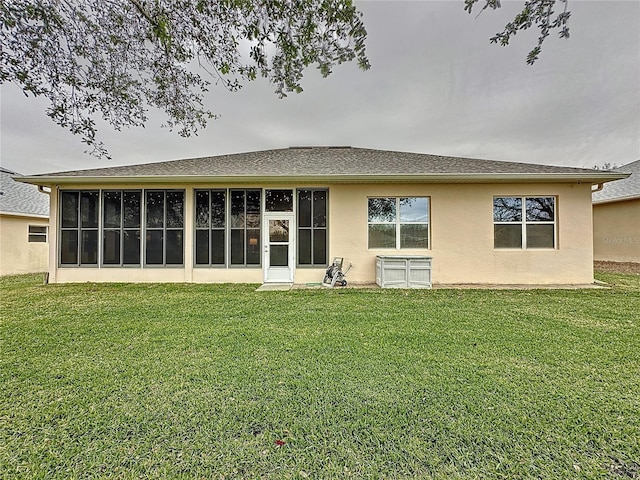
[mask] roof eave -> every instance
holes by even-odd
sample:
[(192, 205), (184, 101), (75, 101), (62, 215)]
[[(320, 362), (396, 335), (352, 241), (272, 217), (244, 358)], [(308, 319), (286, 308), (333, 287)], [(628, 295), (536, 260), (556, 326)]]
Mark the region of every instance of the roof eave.
[(482, 173), (470, 174), (466, 173), (384, 175), (365, 174), (361, 175), (342, 175), (338, 174), (330, 175), (226, 175), (222, 176), (206, 175), (177, 175), (131, 176), (25, 176), (15, 179), (21, 182), (43, 186), (65, 185), (72, 184), (117, 184), (128, 183), (151, 184), (186, 183), (190, 184), (201, 183), (223, 183), (227, 184), (242, 183), (289, 183), (312, 182), (341, 183), (380, 183), (391, 182), (406, 183), (410, 182), (421, 183), (582, 183), (598, 184), (626, 178), (630, 174), (607, 172), (594, 172), (594, 174), (570, 173), (534, 173), (530, 174), (512, 173)]

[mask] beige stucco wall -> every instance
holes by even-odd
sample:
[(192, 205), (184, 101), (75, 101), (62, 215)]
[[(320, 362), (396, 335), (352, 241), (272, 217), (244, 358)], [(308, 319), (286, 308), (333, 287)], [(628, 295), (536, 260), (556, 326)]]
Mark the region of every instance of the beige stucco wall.
[[(332, 187), (330, 195), (331, 209), (331, 254), (343, 256), (355, 265), (349, 276), (352, 281), (371, 282), (375, 277), (375, 255), (380, 254), (406, 253), (433, 256), (432, 281), (436, 284), (483, 283), (502, 284), (583, 284), (593, 282), (593, 260), (591, 236), (584, 233), (591, 229), (590, 185), (578, 185), (550, 184), (546, 185), (474, 184), (447, 185), (443, 184), (381, 185), (348, 185)], [(431, 200), (431, 250), (367, 250), (367, 196), (406, 196), (429, 196)], [(493, 248), (493, 196), (540, 196), (557, 195), (557, 249), (531, 250), (502, 250)]]
[(593, 205), (593, 232), (594, 254), (595, 260), (604, 261), (635, 262), (640, 262), (640, 199), (628, 200)]
[(49, 226), (48, 218), (0, 214), (0, 275), (30, 273), (47, 271), (48, 265), (48, 243), (30, 243), (28, 239), (29, 225), (42, 226)]
[[(583, 284), (593, 282), (593, 266), (591, 186), (586, 184), (380, 184), (294, 185), (270, 185), (266, 188), (329, 187), (328, 221), (329, 225), (329, 261), (335, 256), (345, 257), (345, 264), (354, 263), (347, 279), (353, 283), (375, 283), (375, 255), (406, 254), (433, 256), (433, 283), (438, 284), (475, 283), (512, 284)], [(57, 231), (50, 231), (50, 282), (100, 281), (152, 282), (263, 282), (262, 269), (218, 268), (193, 268), (193, 188), (223, 188), (228, 186), (201, 184), (186, 187), (185, 250), (185, 268), (117, 268), (109, 267), (57, 268)], [(429, 196), (431, 200), (431, 248), (427, 250), (367, 250), (367, 198), (381, 196)], [(494, 250), (493, 245), (493, 198), (497, 196), (557, 196), (557, 248), (541, 250)], [(297, 268), (295, 276), (296, 283), (320, 282), (324, 269)], [(176, 188), (176, 185), (109, 185), (108, 188)], [(51, 195), (52, 226), (57, 214), (57, 195)], [(232, 188), (266, 187), (262, 185), (233, 185)], [(71, 188), (96, 188), (88, 185), (78, 185)]]

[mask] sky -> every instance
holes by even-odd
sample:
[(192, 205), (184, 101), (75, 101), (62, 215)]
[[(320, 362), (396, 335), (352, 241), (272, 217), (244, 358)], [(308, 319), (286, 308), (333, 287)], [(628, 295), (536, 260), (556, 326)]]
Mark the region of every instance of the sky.
[(569, 0), (571, 38), (559, 39), (556, 32), (546, 40), (539, 60), (532, 66), (526, 65), (526, 54), (536, 45), (537, 31), (520, 33), (506, 48), (490, 44), (489, 39), (522, 9), (522, 0), (503, 0), (501, 9), (468, 15), (461, 0), (431, 1), (356, 1), (368, 31), (367, 52), (372, 68), (364, 73), (354, 63), (338, 66), (328, 78), (322, 78), (313, 67), (307, 71), (302, 83), (305, 92), (279, 100), (272, 85), (262, 79), (247, 84), (238, 92), (232, 93), (219, 86), (209, 90), (205, 105), (220, 116), (196, 137), (184, 138), (162, 127), (163, 112), (152, 111), (146, 127), (116, 132), (99, 123), (98, 137), (105, 143), (113, 159), (98, 159), (87, 154), (79, 137), (56, 125), (45, 114), (46, 100), (25, 97), (15, 85), (0, 86), (0, 165), (23, 175), (142, 163), (298, 146), (344, 146), (589, 168), (607, 163), (618, 166), (640, 160), (640, 0), (615, 1)]

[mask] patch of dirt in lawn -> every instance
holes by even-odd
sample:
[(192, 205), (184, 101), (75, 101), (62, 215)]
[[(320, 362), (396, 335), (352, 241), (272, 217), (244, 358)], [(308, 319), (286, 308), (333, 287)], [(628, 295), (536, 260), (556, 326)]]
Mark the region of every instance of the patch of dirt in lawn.
[(594, 269), (598, 271), (609, 273), (613, 273), (632, 274), (640, 275), (640, 263), (630, 262), (623, 262), (601, 261), (594, 261)]

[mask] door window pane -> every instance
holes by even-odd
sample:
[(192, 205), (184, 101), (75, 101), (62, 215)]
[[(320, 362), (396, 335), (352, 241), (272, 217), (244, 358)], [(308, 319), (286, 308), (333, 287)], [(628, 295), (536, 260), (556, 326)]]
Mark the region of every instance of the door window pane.
[(270, 245), (270, 267), (283, 266), (288, 266), (288, 257), (289, 245)]
[(289, 220), (269, 220), (269, 238), (270, 242), (289, 242)]

